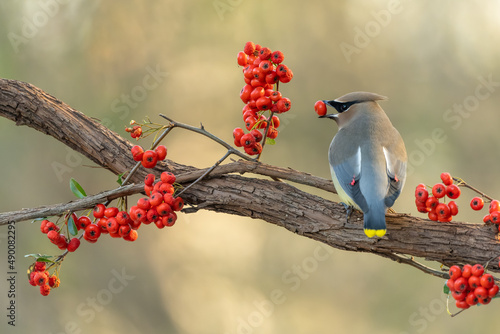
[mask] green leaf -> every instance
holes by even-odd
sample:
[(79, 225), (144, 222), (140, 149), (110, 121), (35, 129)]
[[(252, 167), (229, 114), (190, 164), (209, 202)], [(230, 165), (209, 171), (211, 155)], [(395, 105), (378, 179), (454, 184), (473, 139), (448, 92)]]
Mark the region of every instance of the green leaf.
[(24, 256), (27, 257), (31, 257), (35, 258), (36, 261), (44, 262), (48, 262), (52, 263), (55, 262), (49, 259), (54, 257), (56, 256), (54, 256), (38, 254), (28, 254)]
[(33, 223), (47, 219), (47, 217), (43, 217), (41, 218), (37, 218), (33, 219), (31, 223)]
[(445, 294), (449, 294), (450, 292), (450, 290), (446, 283), (448, 281), (446, 281), (443, 288), (443, 293)]
[(266, 144), (271, 145), (275, 145), (275, 143), (276, 143), (274, 139), (268, 137), (267, 139), (266, 137)]
[(122, 177), (125, 173), (126, 172), (119, 174), (118, 177), (117, 182), (120, 186), (124, 185), (122, 184), (123, 182)]
[(83, 198), (86, 197), (86, 194), (82, 187), (80, 185), (75, 179), (71, 178), (70, 183), (70, 188), (74, 195), (79, 198)]
[(72, 216), (74, 215), (69, 215), (68, 222), (67, 220), (68, 227), (70, 234), (74, 236), (78, 234), (78, 230), (75, 222)]

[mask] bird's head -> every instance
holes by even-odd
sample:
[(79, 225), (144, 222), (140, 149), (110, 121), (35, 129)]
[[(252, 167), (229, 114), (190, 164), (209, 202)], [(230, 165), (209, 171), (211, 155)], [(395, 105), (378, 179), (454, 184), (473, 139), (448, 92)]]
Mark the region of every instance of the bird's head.
[(367, 92), (352, 92), (333, 100), (322, 100), (326, 105), (336, 109), (337, 113), (331, 114), (327, 114), (323, 116), (319, 116), (319, 118), (329, 118), (335, 120), (340, 128), (345, 126), (358, 116), (364, 112), (368, 112), (373, 109), (368, 106), (374, 104), (370, 102), (373, 102), (378, 106), (377, 101), (386, 99), (386, 97), (373, 93)]

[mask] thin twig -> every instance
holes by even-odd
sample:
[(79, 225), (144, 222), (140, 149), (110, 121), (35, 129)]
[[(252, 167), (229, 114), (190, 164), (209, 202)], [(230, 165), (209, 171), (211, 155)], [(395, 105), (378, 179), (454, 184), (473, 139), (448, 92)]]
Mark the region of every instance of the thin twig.
[(413, 257), (409, 258), (395, 253), (388, 253), (386, 254), (380, 254), (389, 258), (390, 258), (399, 263), (402, 263), (407, 264), (416, 268), (424, 272), (440, 278), (447, 279), (449, 278), (449, 273), (437, 270), (436, 270), (427, 266), (416, 261), (415, 261)]
[(459, 185), (461, 185), (474, 191), (484, 197), (490, 200), (491, 201), (495, 199), (491, 197), (482, 192), (476, 188), (470, 185), (462, 179), (461, 178), (453, 177), (453, 180), (459, 183)]
[(250, 161), (256, 161), (256, 159), (251, 158), (248, 156), (235, 149), (224, 141), (205, 130), (203, 126), (199, 128), (195, 127), (175, 121), (168, 117), (160, 113), (159, 116), (168, 120), (171, 124), (171, 128), (177, 127), (189, 130), (203, 135), (213, 140), (221, 145), (227, 149), (230, 153), (238, 156), (243, 159)]
[(256, 159), (258, 162), (262, 154), (264, 147), (266, 143), (268, 131), (269, 130), (273, 115), (274, 115), (274, 112), (271, 112), (271, 114), (267, 122), (267, 123), (264, 134), (262, 141), (262, 149), (258, 156), (257, 157)]

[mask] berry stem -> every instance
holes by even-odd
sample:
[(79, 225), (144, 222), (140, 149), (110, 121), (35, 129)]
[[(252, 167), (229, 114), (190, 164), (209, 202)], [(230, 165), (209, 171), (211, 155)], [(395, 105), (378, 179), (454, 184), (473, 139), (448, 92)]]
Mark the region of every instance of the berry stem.
[(230, 156), (231, 152), (228, 150), (223, 157), (216, 162), (213, 166), (208, 169), (200, 176), (194, 181), (186, 187), (182, 189), (179, 193), (174, 196), (177, 197), (178, 197), (184, 192), (200, 181), (204, 178), (218, 166), (228, 157)]
[(272, 118), (274, 114), (275, 113), (271, 111), (270, 118), (269, 116), (267, 124), (262, 141), (262, 149), (258, 156), (257, 155), (256, 161), (259, 161), (263, 151), (265, 144), (266, 144), (267, 134), (270, 127), (271, 121), (272, 123)]
[(224, 141), (210, 133), (204, 129), (203, 125), (199, 128), (195, 127), (185, 124), (177, 122), (162, 114), (158, 115), (170, 122), (169, 128), (177, 127), (189, 130), (203, 135), (209, 138), (218, 143), (227, 149), (231, 153), (229, 154), (234, 154), (245, 160), (252, 161), (258, 161), (258, 159), (251, 158), (235, 149)]
[(474, 191), (483, 197), (486, 198), (491, 201), (495, 199), (491, 197), (482, 192), (476, 188), (470, 185), (462, 179), (461, 178), (453, 177), (453, 180), (457, 182), (459, 186), (463, 186), (470, 189)]

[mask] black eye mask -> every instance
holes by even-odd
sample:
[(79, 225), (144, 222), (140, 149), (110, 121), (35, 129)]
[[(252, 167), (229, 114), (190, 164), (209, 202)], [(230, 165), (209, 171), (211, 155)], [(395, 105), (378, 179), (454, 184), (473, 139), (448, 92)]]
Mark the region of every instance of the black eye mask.
[(325, 103), (333, 107), (340, 113), (341, 113), (348, 110), (352, 105), (362, 102), (362, 101), (341, 102), (340, 102), (333, 100), (329, 100), (331, 101), (325, 101)]

